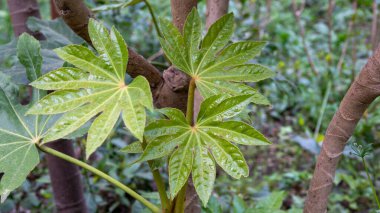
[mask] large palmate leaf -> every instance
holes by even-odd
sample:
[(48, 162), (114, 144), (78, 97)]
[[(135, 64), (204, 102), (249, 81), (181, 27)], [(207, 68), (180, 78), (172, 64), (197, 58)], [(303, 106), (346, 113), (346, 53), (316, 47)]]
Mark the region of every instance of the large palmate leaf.
[(52, 114), (65, 113), (55, 124), (50, 130), (43, 140), (44, 143), (52, 141), (63, 137), (75, 131), (94, 117), (96, 117), (89, 130), (86, 146), (86, 151), (87, 157), (97, 149), (106, 139), (115, 125), (121, 114), (125, 124), (132, 134), (141, 141), (143, 136), (146, 118), (145, 108), (152, 109), (153, 107), (152, 97), (149, 84), (145, 78), (140, 76), (136, 78), (129, 84), (125, 84), (125, 73), (128, 60), (128, 52), (126, 44), (119, 32), (113, 27), (110, 32), (102, 25), (91, 18), (89, 25), (89, 32), (91, 39), (93, 45), (99, 54), (95, 55), (90, 49), (77, 45), (69, 45), (55, 50), (59, 57), (75, 66), (75, 68), (71, 67), (63, 67), (48, 73), (36, 80), (31, 84), (36, 88), (46, 90), (56, 90), (42, 99), (27, 112), (33, 114)]
[[(13, 102), (8, 94), (7, 90), (2, 83), (0, 87), (0, 173), (4, 173), (0, 180), (0, 192), (2, 202), (10, 192), (20, 186), (24, 181), (30, 172), (39, 162), (39, 157), (36, 145), (44, 136), (54, 120), (50, 116), (30, 115), (25, 117), (25, 113), (31, 106), (22, 106)], [(36, 80), (41, 74), (41, 69), (42, 59), (40, 55), (40, 47), (39, 42), (29, 35), (24, 34), (20, 36), (17, 46), (17, 54), (21, 63), (25, 65), (27, 75), (29, 80)], [(35, 100), (44, 94), (36, 89), (34, 92)]]
[(220, 95), (210, 97), (202, 102), (198, 116), (194, 125), (190, 125), (186, 122), (184, 114), (178, 110), (169, 108), (160, 110), (168, 119), (157, 120), (151, 123), (146, 127), (144, 135), (149, 143), (138, 161), (151, 160), (171, 155), (169, 162), (169, 180), (171, 197), (174, 198), (179, 191), (186, 182), (191, 172), (196, 190), (204, 205), (206, 205), (212, 191), (216, 173), (215, 162), (232, 177), (237, 178), (248, 176), (248, 168), (243, 155), (235, 144), (252, 145), (267, 145), (271, 143), (259, 132), (251, 126), (241, 122), (235, 121), (227, 121), (225, 120), (231, 118), (243, 111), (252, 100), (253, 96), (249, 94), (232, 97)]
[(245, 64), (251, 59), (260, 53), (266, 42), (255, 41), (235, 42), (237, 43), (228, 44), (233, 31), (233, 14), (228, 14), (222, 17), (211, 26), (203, 39), (201, 38), (202, 32), (202, 24), (197, 10), (194, 8), (188, 16), (184, 26), (184, 32), (182, 36), (179, 31), (170, 21), (163, 19), (160, 20), (160, 26), (164, 37), (159, 40), (165, 53), (174, 66), (191, 76), (196, 82), (196, 86), (204, 98), (219, 94), (229, 94), (233, 95), (250, 94), (256, 94), (252, 99), (253, 103), (268, 105), (269, 103), (267, 99), (255, 90), (240, 82), (257, 82), (274, 76), (274, 72), (264, 66), (257, 64)]

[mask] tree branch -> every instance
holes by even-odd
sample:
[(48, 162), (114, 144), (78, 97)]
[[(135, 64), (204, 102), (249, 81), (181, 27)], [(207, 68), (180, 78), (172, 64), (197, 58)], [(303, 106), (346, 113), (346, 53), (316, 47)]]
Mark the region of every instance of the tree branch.
[(380, 48), (378, 48), (372, 57), (368, 59), (367, 63), (349, 89), (343, 99), (337, 111), (327, 129), (321, 152), (318, 158), (313, 176), (305, 203), (304, 212), (309, 213), (323, 213), (327, 211), (328, 196), (331, 191), (337, 165), (340, 157), (348, 140), (352, 135), (357, 124), (364, 112), (368, 107), (380, 94)]

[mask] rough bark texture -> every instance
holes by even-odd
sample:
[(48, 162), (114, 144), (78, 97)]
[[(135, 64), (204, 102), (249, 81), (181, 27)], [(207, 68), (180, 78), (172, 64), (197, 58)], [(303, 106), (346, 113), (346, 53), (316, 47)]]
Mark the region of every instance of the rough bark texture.
[(321, 152), (318, 158), (313, 176), (308, 193), (304, 209), (304, 212), (309, 213), (322, 213), (327, 211), (327, 207), (328, 197), (333, 185), (333, 181), (338, 161), (348, 140), (351, 136), (358, 122), (367, 108), (380, 94), (380, 48), (378, 48), (372, 57), (368, 61), (347, 92), (341, 103), (339, 108), (334, 116), (327, 129)]
[[(152, 90), (155, 106), (159, 108), (164, 107), (174, 107), (185, 111), (186, 105), (187, 93), (188, 77), (179, 71), (172, 68), (164, 71), (163, 77), (157, 68), (150, 64), (147, 60), (130, 48), (128, 48), (129, 52), (129, 58), (127, 72), (133, 77), (140, 75), (146, 77), (150, 84)], [(87, 27), (89, 19), (92, 15), (90, 10), (86, 6), (82, 0), (55, 0), (56, 4), (61, 16), (69, 27), (86, 41), (91, 44), (91, 40), (90, 40)], [(182, 86), (177, 82), (183, 82)]]
[[(81, 182), (81, 174), (79, 168), (75, 165), (66, 161), (51, 155), (47, 154), (46, 156), (47, 164), (49, 169), (49, 173), (51, 180), (56, 208), (56, 211), (60, 213), (83, 213), (87, 212), (86, 200), (84, 199), (83, 190), (83, 186)], [(67, 140), (58, 140), (58, 141), (50, 143), (47, 146), (61, 152), (71, 156), (75, 156), (74, 149), (71, 141)]]
[(181, 31), (183, 30), (183, 27), (188, 14), (191, 12), (192, 8), (197, 7), (197, 0), (171, 0), (171, 11), (174, 25)]
[(32, 16), (35, 17), (40, 18), (40, 14), (39, 7), (37, 1), (38, 0), (7, 0), (8, 5), (10, 13), (11, 19), (12, 24), (15, 36), (17, 37), (23, 33), (26, 32), (32, 35), (37, 39), (40, 40), (44, 39), (44, 37), (41, 33), (37, 32), (33, 32), (28, 29), (26, 23), (28, 18)]
[(207, 29), (217, 20), (222, 16), (226, 14), (228, 11), (229, 0), (207, 0), (206, 19), (206, 27)]

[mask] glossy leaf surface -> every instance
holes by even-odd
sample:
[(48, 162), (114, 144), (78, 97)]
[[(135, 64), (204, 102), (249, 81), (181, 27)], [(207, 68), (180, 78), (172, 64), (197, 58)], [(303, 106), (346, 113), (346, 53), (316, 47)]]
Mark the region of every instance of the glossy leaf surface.
[(89, 33), (94, 46), (97, 51), (97, 55), (87, 48), (79, 45), (69, 45), (55, 50), (59, 57), (75, 66), (75, 68), (69, 67), (63, 67), (46, 74), (32, 83), (34, 87), (46, 90), (56, 90), (42, 99), (27, 112), (33, 114), (52, 114), (65, 113), (55, 124), (50, 130), (42, 142), (46, 143), (61, 138), (75, 131), (94, 117), (96, 117), (89, 130), (86, 146), (86, 154), (88, 158), (107, 138), (121, 114), (125, 125), (135, 137), (141, 141), (146, 121), (146, 115), (145, 108), (153, 110), (153, 103), (149, 83), (145, 78), (140, 76), (136, 78), (130, 83), (126, 85), (125, 78), (125, 73), (128, 60), (128, 53), (127, 46), (120, 34), (114, 27), (110, 32), (100, 23), (94, 20), (90, 20), (89, 25)]
[(157, 120), (149, 124), (145, 130), (145, 137), (149, 142), (143, 153), (138, 161), (143, 161), (156, 159), (171, 155), (169, 163), (169, 180), (171, 197), (174, 198), (178, 192), (186, 182), (191, 172), (195, 188), (204, 205), (206, 205), (211, 194), (215, 178), (216, 172), (215, 161), (230, 175), (235, 178), (245, 177), (248, 176), (248, 167), (242, 154), (239, 149), (234, 143), (246, 145), (268, 145), (271, 143), (264, 136), (252, 127), (244, 123), (236, 121), (224, 121), (233, 117), (242, 111), (251, 101), (252, 95), (244, 95), (233, 97), (219, 95), (203, 100), (196, 124), (192, 126), (185, 122), (183, 113), (169, 108), (160, 110), (168, 119)]
[[(232, 13), (224, 15), (211, 26), (203, 39), (201, 38), (202, 32), (202, 24), (197, 10), (193, 9), (187, 18), (184, 27), (184, 34), (182, 35), (174, 25), (169, 20), (161, 20), (160, 25), (164, 36), (160, 40), (161, 45), (169, 60), (179, 69), (191, 76), (196, 80), (196, 85), (202, 96), (206, 98), (219, 94), (239, 95), (244, 94), (259, 93), (241, 82), (257, 82), (274, 76), (274, 72), (264, 66), (256, 64), (247, 64), (253, 57), (257, 56), (265, 45), (265, 42), (257, 41), (251, 41), (239, 42), (228, 44), (232, 35), (233, 29), (233, 20), (234, 18)], [(238, 85), (246, 86), (244, 90), (237, 92), (238, 88), (230, 88), (223, 83), (237, 82)], [(269, 105), (269, 101), (254, 101), (252, 98), (252, 102), (259, 104)]]

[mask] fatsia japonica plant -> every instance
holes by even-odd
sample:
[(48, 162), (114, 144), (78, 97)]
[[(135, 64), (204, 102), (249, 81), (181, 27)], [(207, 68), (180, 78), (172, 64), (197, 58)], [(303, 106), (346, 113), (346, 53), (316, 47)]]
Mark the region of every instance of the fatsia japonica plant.
[[(216, 177), (216, 165), (220, 166), (226, 173), (236, 179), (249, 176), (249, 169), (242, 153), (237, 145), (267, 145), (271, 142), (262, 134), (250, 125), (235, 119), (251, 103), (268, 105), (269, 101), (255, 89), (243, 82), (255, 82), (274, 76), (273, 72), (266, 67), (258, 64), (247, 64), (264, 46), (265, 42), (241, 42), (231, 43), (230, 38), (233, 32), (233, 14), (227, 14), (213, 24), (202, 40), (202, 24), (197, 11), (193, 9), (187, 19), (182, 33), (169, 21), (164, 19), (160, 20), (160, 29), (163, 35), (160, 42), (167, 57), (174, 66), (191, 77), (189, 88), (186, 114), (177, 109), (167, 108), (156, 110), (166, 118), (157, 119), (153, 116), (150, 123), (146, 126), (147, 110), (153, 111), (153, 103), (149, 83), (143, 76), (132, 79), (125, 75), (128, 61), (128, 50), (124, 39), (114, 27), (110, 31), (99, 22), (90, 19), (88, 27), (93, 49), (78, 45), (69, 45), (55, 50), (58, 56), (67, 62), (65, 66), (41, 76), (41, 67), (42, 59), (39, 53), (39, 42), (25, 34), (18, 39), (18, 58), (26, 68), (28, 78), (34, 88), (32, 102), (26, 106), (21, 106), (13, 102), (2, 85), (0, 92), (0, 119), (0, 172), (5, 174), (0, 181), (0, 193), (3, 199), (13, 190), (22, 184), (28, 174), (39, 162), (38, 150), (45, 152), (68, 161), (94, 173), (123, 190), (154, 212), (183, 212), (187, 182), (191, 174), (196, 191), (204, 205), (207, 205)], [(80, 129), (85, 123), (90, 123), (86, 143), (86, 154), (87, 158), (106, 141), (121, 116), (125, 126), (138, 141), (124, 148), (124, 152), (141, 153), (140, 159), (131, 163), (148, 161), (160, 195), (161, 207), (155, 205), (117, 180), (90, 165), (45, 146), (46, 143), (62, 138)], [(156, 165), (168, 158), (169, 178), (169, 190), (167, 190)], [(197, 88), (203, 98), (199, 112), (194, 120), (194, 95)], [(46, 95), (47, 90), (54, 91)]]

